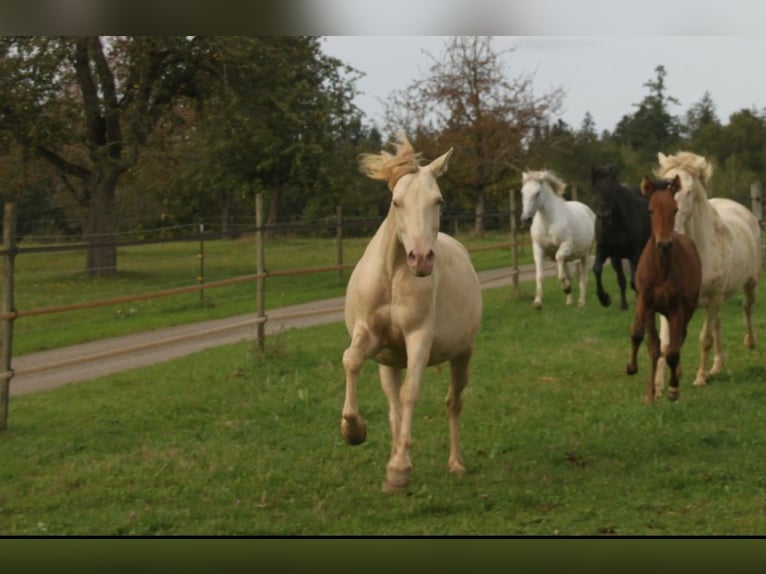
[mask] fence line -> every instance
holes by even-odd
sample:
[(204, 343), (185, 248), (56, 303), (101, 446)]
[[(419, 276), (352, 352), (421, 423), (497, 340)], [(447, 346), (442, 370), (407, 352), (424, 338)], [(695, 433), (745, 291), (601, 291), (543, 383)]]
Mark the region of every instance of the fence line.
[[(342, 282), (345, 271), (353, 268), (355, 263), (343, 263), (343, 246), (344, 230), (361, 223), (369, 227), (372, 222), (379, 226), (381, 220), (344, 220), (341, 209), (337, 209), (335, 223), (286, 225), (263, 225), (262, 195), (257, 193), (255, 203), (255, 226), (246, 229), (255, 233), (256, 253), (256, 273), (206, 283), (204, 275), (204, 240), (221, 238), (243, 232), (242, 230), (227, 232), (205, 232), (203, 223), (199, 225), (199, 233), (190, 237), (134, 240), (119, 242), (87, 243), (83, 242), (54, 245), (17, 247), (15, 203), (6, 203), (3, 224), (3, 243), (0, 255), (3, 259), (3, 294), (0, 304), (0, 334), (2, 338), (0, 361), (0, 431), (7, 429), (9, 390), (14, 373), (11, 365), (14, 321), (19, 318), (89, 309), (177, 295), (198, 291), (203, 298), (203, 291), (248, 282), (256, 282), (256, 317), (235, 324), (183, 335), (168, 337), (128, 348), (102, 352), (57, 362), (55, 368), (71, 367), (78, 364), (209, 335), (245, 325), (256, 325), (258, 349), (264, 350), (265, 324), (268, 320), (265, 307), (265, 280), (269, 277), (280, 277), (332, 272), (337, 272)], [(200, 241), (200, 250), (197, 256), (200, 263), (197, 284), (73, 304), (17, 310), (14, 303), (14, 258), (22, 254), (45, 253), (91, 249), (95, 247), (125, 247), (188, 241)], [(296, 269), (265, 271), (265, 232), (304, 229), (332, 229), (335, 226), (337, 246), (335, 265)], [(515, 251), (519, 244), (514, 225), (512, 241), (468, 249), (470, 253), (509, 248), (513, 250), (513, 262), (517, 261)], [(37, 365), (18, 372), (25, 374), (49, 370), (52, 365)], [(317, 311), (302, 311), (286, 315), (279, 314), (280, 318), (315, 315)], [(456, 225), (461, 217), (451, 216)], [(513, 209), (510, 216), (513, 222), (514, 216)]]

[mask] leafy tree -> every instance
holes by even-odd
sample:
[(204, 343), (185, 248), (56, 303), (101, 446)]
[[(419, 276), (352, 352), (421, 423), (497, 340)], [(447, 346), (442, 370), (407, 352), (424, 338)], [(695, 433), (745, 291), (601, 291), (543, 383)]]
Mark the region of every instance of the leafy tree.
[(681, 132), (679, 119), (669, 113), (669, 105), (679, 105), (678, 99), (666, 94), (665, 80), (667, 73), (663, 65), (658, 65), (655, 69), (656, 77), (643, 85), (648, 88), (649, 92), (640, 103), (633, 105), (637, 107), (636, 113), (624, 115), (616, 127), (614, 135), (618, 142), (638, 151), (642, 161), (652, 162), (658, 151), (669, 150), (677, 146), (680, 141)]
[(423, 143), (421, 150), (434, 156), (450, 146), (456, 149), (447, 176), (453, 187), (467, 192), (475, 210), (475, 233), (483, 232), (486, 197), (507, 190), (507, 180), (517, 175), (530, 162), (529, 141), (535, 131), (543, 128), (560, 107), (563, 92), (560, 88), (538, 97), (532, 92), (532, 75), (512, 77), (506, 67), (503, 56), (510, 51), (497, 52), (492, 48), (492, 37), (453, 37), (447, 43), (443, 58), (433, 58), (429, 74), (401, 91), (394, 92), (385, 107), (386, 127), (390, 134), (404, 129), (416, 143)]
[(140, 152), (156, 125), (181, 95), (194, 95), (196, 65), (192, 64), (198, 39), (179, 37), (172, 38), (138, 37), (106, 38), (92, 37), (28, 37), (0, 39), (0, 127), (3, 139), (18, 141), (28, 153), (36, 155), (55, 167), (62, 181), (81, 205), (87, 207), (88, 219), (85, 232), (91, 243), (88, 253), (86, 267), (91, 274), (112, 274), (117, 270), (117, 249), (111, 245), (116, 227), (115, 199), (118, 180), (137, 162)]

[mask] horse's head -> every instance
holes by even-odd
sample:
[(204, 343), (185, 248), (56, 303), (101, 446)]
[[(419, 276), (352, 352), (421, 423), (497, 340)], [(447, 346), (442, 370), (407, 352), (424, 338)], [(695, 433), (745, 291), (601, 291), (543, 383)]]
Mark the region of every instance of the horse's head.
[(404, 248), (408, 267), (416, 276), (423, 277), (432, 274), (435, 257), (435, 247), (440, 224), (440, 206), (443, 198), (435, 178), (446, 172), (452, 149), (425, 166), (419, 164), (419, 155), (414, 153), (410, 143), (404, 138), (395, 155), (382, 152), (378, 155), (366, 155), (361, 158), (362, 171), (370, 177), (387, 181), (392, 193), (392, 200), (388, 217), (393, 219), (398, 240)]
[(688, 233), (687, 225), (690, 219), (695, 201), (706, 198), (706, 187), (712, 175), (712, 167), (704, 157), (688, 152), (679, 152), (672, 156), (666, 156), (660, 152), (658, 158), (660, 166), (656, 173), (661, 177), (668, 179), (679, 178), (679, 188), (675, 196), (678, 211), (675, 218), (675, 230), (682, 233)]
[(641, 184), (641, 192), (649, 201), (649, 208), (652, 230), (652, 236), (658, 249), (666, 253), (672, 246), (675, 217), (678, 210), (676, 198), (681, 188), (681, 178), (677, 175), (671, 180), (665, 180), (655, 181), (647, 177), (643, 178)]
[(620, 185), (617, 179), (617, 171), (615, 167), (611, 165), (600, 167), (591, 167), (591, 173), (592, 193), (595, 201), (596, 227), (597, 240), (601, 242), (605, 230), (612, 227), (615, 204), (615, 190), (619, 191)]
[(552, 172), (545, 171), (522, 172), (522, 187), (521, 191), (522, 199), (522, 209), (521, 220), (522, 224), (526, 225), (530, 224), (534, 216), (544, 203), (546, 199), (546, 193), (553, 191), (559, 195), (562, 195), (566, 185), (556, 176)]

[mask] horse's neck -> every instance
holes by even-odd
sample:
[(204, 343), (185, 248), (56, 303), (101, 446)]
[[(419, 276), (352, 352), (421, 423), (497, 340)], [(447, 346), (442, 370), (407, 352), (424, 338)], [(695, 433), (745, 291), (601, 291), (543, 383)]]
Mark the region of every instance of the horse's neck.
[(406, 262), (404, 250), (403, 246), (398, 237), (393, 214), (389, 213), (377, 232), (378, 238), (378, 252), (375, 259), (380, 262), (382, 271), (390, 280), (396, 269), (402, 264)]
[(566, 217), (566, 201), (551, 190), (548, 190), (545, 200), (538, 211), (539, 211), (543, 220), (547, 227), (556, 222), (560, 221)]
[(684, 233), (694, 241), (701, 255), (711, 249), (712, 238), (714, 234), (715, 223), (720, 217), (713, 207), (709, 203), (703, 192), (701, 198), (695, 199), (690, 219), (688, 219)]

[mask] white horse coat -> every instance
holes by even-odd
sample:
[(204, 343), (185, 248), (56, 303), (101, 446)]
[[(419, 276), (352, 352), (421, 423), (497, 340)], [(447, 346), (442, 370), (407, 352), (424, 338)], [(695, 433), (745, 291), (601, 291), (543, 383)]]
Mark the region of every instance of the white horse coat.
[(521, 219), (523, 223), (532, 222), (530, 231), (533, 244), (533, 251), (536, 273), (536, 292), (533, 305), (538, 308), (542, 307), (543, 265), (545, 257), (550, 257), (557, 263), (558, 277), (566, 297), (566, 304), (571, 306), (572, 300), (570, 275), (567, 263), (576, 260), (579, 279), (579, 291), (578, 306), (584, 306), (588, 274), (585, 268), (595, 240), (595, 214), (586, 204), (576, 201), (566, 201), (561, 196), (566, 186), (556, 175), (549, 171), (523, 172), (521, 192), (523, 206)]
[[(732, 200), (724, 198), (707, 199), (706, 189), (712, 174), (712, 168), (705, 158), (689, 152), (680, 152), (672, 156), (658, 153), (659, 167), (656, 172), (659, 176), (669, 179), (679, 175), (682, 189), (675, 195), (678, 208), (675, 219), (675, 230), (692, 238), (696, 245), (702, 262), (702, 283), (698, 306), (706, 309), (706, 318), (700, 334), (701, 354), (694, 385), (705, 385), (707, 376), (720, 372), (725, 362), (720, 332), (720, 309), (723, 302), (741, 289), (744, 294), (743, 307), (746, 321), (745, 346), (755, 348), (756, 338), (752, 323), (752, 312), (762, 265), (761, 242), (761, 230), (756, 218), (747, 208)], [(661, 322), (661, 342), (664, 350), (668, 340), (668, 327), (664, 317)], [(710, 371), (706, 372), (709, 350), (714, 347), (714, 360)], [(657, 388), (663, 387), (662, 371), (658, 369)]]

